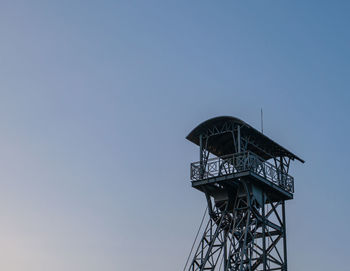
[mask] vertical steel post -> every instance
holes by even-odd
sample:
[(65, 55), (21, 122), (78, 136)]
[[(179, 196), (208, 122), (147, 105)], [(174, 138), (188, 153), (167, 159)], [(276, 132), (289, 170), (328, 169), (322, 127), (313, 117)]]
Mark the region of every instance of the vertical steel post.
[(200, 176), (202, 179), (204, 174), (203, 163), (203, 137), (201, 133), (199, 137), (200, 143)]
[(284, 271), (287, 271), (287, 247), (286, 224), (285, 204), (285, 201), (283, 201), (282, 204), (282, 212), (283, 230), (283, 241), (284, 259)]
[(283, 158), (284, 157), (280, 156), (280, 186), (281, 184), (284, 188), (285, 186), (284, 171)]
[(267, 254), (266, 247), (266, 238), (265, 234), (266, 230), (266, 225), (265, 208), (265, 194), (263, 190), (262, 193), (262, 216), (263, 222), (262, 229), (262, 233), (263, 251), (263, 271), (264, 271), (268, 270), (266, 269), (267, 263), (266, 264), (267, 257), (266, 252)]
[(227, 240), (228, 232), (225, 232), (225, 236), (224, 249), (224, 269), (222, 270), (227, 270), (228, 265), (227, 250)]

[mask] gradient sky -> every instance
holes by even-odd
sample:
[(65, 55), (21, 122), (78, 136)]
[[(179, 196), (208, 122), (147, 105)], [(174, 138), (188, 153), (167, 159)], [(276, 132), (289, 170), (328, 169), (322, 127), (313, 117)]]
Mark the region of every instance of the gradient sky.
[(202, 121), (215, 116), (228, 115), (239, 117), (255, 127), (260, 128), (260, 108), (264, 109), (264, 130), (267, 135), (306, 160), (305, 165), (295, 162), (291, 171), (296, 183), (295, 199), (287, 204), (288, 249), (290, 270), (334, 270), (349, 271), (349, 185), (350, 45), (350, 1), (229, 0), (217, 1), (208, 0), (42, 1), (10, 1), (0, 1), (0, 256), (0, 270), (9, 271), (132, 271), (136, 270), (175, 271), (182, 270), (206, 204), (204, 196), (189, 185), (189, 163), (198, 160), (198, 148), (184, 139), (189, 131)]

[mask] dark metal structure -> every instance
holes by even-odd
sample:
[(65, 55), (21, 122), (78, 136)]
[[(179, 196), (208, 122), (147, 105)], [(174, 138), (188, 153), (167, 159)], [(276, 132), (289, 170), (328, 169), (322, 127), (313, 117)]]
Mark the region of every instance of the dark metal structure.
[(288, 174), (291, 159), (305, 162), (300, 158), (241, 120), (233, 117), (216, 117), (199, 124), (186, 138), (200, 147), (200, 160), (191, 164), (191, 174), (192, 186), (205, 194), (207, 202), (209, 218), (202, 236), (197, 245), (197, 249), (191, 254), (192, 258), (187, 269), (191, 271), (214, 270), (236, 271), (269, 270), (287, 270), (287, 251), (285, 201), (293, 199), (294, 187), (294, 178)]

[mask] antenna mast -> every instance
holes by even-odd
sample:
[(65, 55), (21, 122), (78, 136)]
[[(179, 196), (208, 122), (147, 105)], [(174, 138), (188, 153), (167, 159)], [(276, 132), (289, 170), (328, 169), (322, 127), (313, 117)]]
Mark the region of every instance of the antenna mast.
[(261, 107), (261, 131), (263, 134), (263, 110)]

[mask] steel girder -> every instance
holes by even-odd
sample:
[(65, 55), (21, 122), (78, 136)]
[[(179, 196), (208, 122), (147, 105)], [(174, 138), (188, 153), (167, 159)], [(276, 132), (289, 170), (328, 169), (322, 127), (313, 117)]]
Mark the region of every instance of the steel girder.
[(209, 215), (209, 219), (190, 266), (189, 271), (217, 270), (222, 271), (251, 271), (255, 270), (260, 271), (274, 270), (287, 271), (286, 243), (284, 201), (275, 202), (271, 202), (264, 192), (252, 184), (241, 180), (239, 185), (235, 191), (224, 201), (216, 201), (207, 195)]

